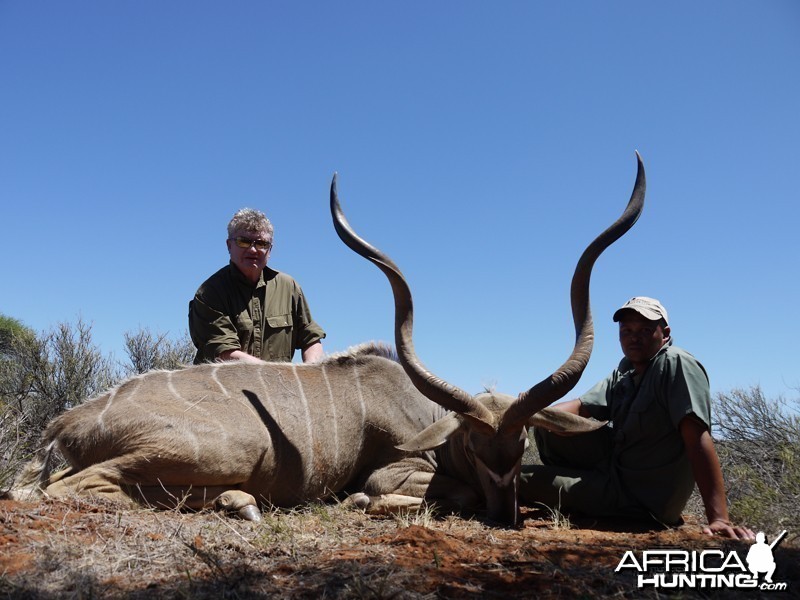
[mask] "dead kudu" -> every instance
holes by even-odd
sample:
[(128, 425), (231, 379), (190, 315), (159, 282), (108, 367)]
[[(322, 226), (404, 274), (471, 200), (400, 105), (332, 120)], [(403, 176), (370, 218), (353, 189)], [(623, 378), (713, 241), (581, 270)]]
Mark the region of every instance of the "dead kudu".
[[(593, 335), (588, 300), (589, 272), (598, 255), (633, 225), (643, 206), (644, 174), (640, 160), (634, 193), (624, 215), (588, 247), (578, 264), (572, 285), (572, 305), (578, 339), (572, 356), (556, 373), (515, 400), (499, 394), (469, 395), (431, 376), (416, 358), (411, 341), (411, 295), (399, 270), (383, 255), (351, 232), (339, 209), (334, 182), (330, 196), (336, 229), (349, 246), (379, 265), (389, 277), (395, 293), (398, 350), (402, 367), (387, 348), (368, 343), (315, 364), (270, 363), (263, 365), (236, 363), (205, 364), (176, 371), (157, 371), (137, 376), (55, 418), (45, 430), (41, 453), (20, 474), (9, 495), (20, 500), (43, 494), (56, 498), (76, 494), (93, 495), (132, 505), (198, 509), (212, 506), (252, 520), (260, 519), (259, 504), (289, 507), (342, 494), (353, 504), (375, 513), (417, 508), (426, 502), (450, 508), (472, 510), (487, 505), (489, 519), (509, 525), (518, 522), (516, 487), (527, 426), (534, 425), (565, 433), (590, 430), (598, 426), (590, 421), (544, 408), (574, 386), (590, 355)], [(64, 455), (70, 467), (52, 474), (56, 449)]]
[[(501, 524), (516, 525), (519, 521), (518, 491), (521, 461), (527, 442), (527, 427), (540, 425), (539, 421), (545, 414), (547, 423), (553, 423), (553, 411), (545, 408), (566, 394), (576, 385), (588, 362), (593, 347), (594, 331), (590, 308), (589, 285), (593, 265), (602, 252), (631, 228), (638, 219), (644, 207), (645, 177), (641, 157), (637, 154), (637, 175), (632, 196), (622, 216), (590, 244), (579, 259), (571, 284), (571, 305), (576, 335), (576, 343), (567, 361), (552, 374), (515, 398), (495, 392), (486, 392), (474, 396), (440, 379), (426, 369), (416, 354), (412, 342), (413, 306), (410, 289), (400, 270), (390, 258), (358, 236), (346, 221), (338, 200), (335, 175), (331, 188), (331, 208), (337, 233), (350, 248), (379, 267), (390, 281), (395, 303), (395, 340), (400, 362), (416, 388), (429, 399), (450, 412), (399, 447), (410, 452), (437, 450), (438, 472), (468, 484), (486, 506), (488, 519)], [(426, 497), (433, 499), (437, 496), (429, 492)]]

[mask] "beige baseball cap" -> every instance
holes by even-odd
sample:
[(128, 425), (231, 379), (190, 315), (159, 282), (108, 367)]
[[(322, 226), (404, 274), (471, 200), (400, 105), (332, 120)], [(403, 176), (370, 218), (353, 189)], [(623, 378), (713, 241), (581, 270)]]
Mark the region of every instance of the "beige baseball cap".
[(654, 321), (662, 320), (669, 325), (667, 311), (658, 300), (647, 297), (634, 297), (629, 300), (613, 314), (613, 322), (619, 322), (623, 311), (628, 310), (633, 310), (648, 319)]

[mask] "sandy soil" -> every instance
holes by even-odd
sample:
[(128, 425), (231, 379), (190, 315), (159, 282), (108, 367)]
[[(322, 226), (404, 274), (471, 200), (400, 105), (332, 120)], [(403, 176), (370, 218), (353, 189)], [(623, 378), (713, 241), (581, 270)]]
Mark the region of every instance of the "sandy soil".
[[(24, 503), (1, 500), (0, 505), (0, 596), (14, 598), (503, 598), (666, 597), (662, 591), (638, 587), (636, 574), (630, 569), (614, 572), (627, 551), (667, 549), (736, 551), (743, 561), (750, 544), (704, 536), (696, 519), (677, 529), (653, 530), (619, 522), (578, 519), (559, 524), (545, 511), (527, 510), (522, 529), (489, 528), (478, 520), (428, 515), (376, 518), (336, 505), (314, 505), (301, 510), (268, 512), (261, 523), (253, 524), (211, 513), (188, 514), (146, 510), (124, 511), (112, 506), (79, 500)], [(681, 597), (800, 597), (800, 551), (791, 533), (774, 552), (777, 568), (773, 581), (787, 584), (784, 592), (734, 591), (723, 589), (683, 590)]]

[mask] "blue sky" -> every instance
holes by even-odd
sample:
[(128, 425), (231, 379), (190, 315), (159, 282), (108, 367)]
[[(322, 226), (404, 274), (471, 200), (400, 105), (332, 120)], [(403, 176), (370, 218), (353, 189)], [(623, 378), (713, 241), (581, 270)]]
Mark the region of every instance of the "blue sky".
[(794, 334), (799, 295), (798, 180), (800, 161), (800, 4), (793, 0), (685, 2), (262, 2), (0, 1), (0, 201), (2, 218), (0, 311), (40, 331), (80, 317), (93, 325), (93, 337), (102, 350), (123, 360), (123, 333), (145, 327), (177, 337), (186, 329), (187, 304), (200, 282), (227, 262), (224, 228), (234, 211), (247, 205), (266, 211), (277, 229), (271, 267), (290, 273), (303, 285), (316, 319), (327, 331), (326, 350), (335, 351), (371, 339), (393, 340), (390, 286), (378, 270), (343, 246), (332, 229), (328, 207), (329, 180), (338, 171), (340, 196), (350, 222), (361, 235), (388, 253), (406, 273), (416, 300), (415, 343), (423, 362), (438, 375), (473, 393), (488, 385), (515, 395), (548, 375), (567, 357), (574, 339), (567, 296), (573, 268), (584, 247), (622, 212), (634, 184), (636, 149), (644, 159), (648, 179), (646, 211), (632, 231), (601, 256), (592, 278), (592, 299), (597, 328), (595, 351), (576, 393), (584, 391), (613, 368), (621, 357), (611, 313), (634, 294), (659, 297), (670, 311), (675, 342), (695, 354), (708, 369), (714, 393), (759, 384), (768, 395), (798, 396), (800, 355)]

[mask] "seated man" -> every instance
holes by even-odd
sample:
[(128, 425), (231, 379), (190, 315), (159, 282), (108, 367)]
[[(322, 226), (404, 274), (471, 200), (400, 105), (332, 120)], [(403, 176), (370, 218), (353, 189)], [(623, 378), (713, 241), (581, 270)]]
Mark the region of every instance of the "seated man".
[(301, 349), (303, 362), (315, 362), (324, 356), (321, 341), (325, 336), (324, 330), (313, 320), (301, 288), (290, 276), (267, 267), (273, 240), (273, 226), (262, 212), (251, 209), (242, 209), (235, 214), (228, 225), (227, 247), (230, 257), (230, 263), (215, 273), (200, 286), (189, 306), (189, 332), (197, 350), (195, 365), (206, 361), (239, 360), (250, 362), (277, 361), (290, 361), (296, 349)]
[(636, 296), (614, 313), (613, 320), (619, 323), (619, 336), (624, 358), (610, 376), (596, 385), (580, 398), (552, 406), (585, 417), (608, 421), (608, 425), (592, 433), (566, 437), (536, 429), (534, 435), (543, 465), (527, 465), (523, 467), (521, 499), (526, 504), (542, 503), (566, 511), (576, 511), (587, 515), (651, 518), (668, 525), (680, 524), (681, 515), (696, 483), (704, 503), (708, 524), (703, 531), (708, 534), (719, 534), (738, 539), (755, 539), (749, 528), (733, 526), (729, 519), (722, 472), (710, 433), (710, 391), (708, 377), (702, 365), (689, 353), (673, 345), (666, 310), (657, 300)]

